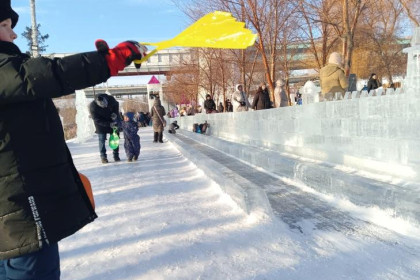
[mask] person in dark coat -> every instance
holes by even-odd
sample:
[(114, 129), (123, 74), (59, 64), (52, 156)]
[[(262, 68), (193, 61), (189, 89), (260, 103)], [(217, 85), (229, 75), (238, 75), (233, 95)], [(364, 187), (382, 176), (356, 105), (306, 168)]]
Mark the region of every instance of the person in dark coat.
[(219, 113), (223, 113), (224, 111), (224, 107), (222, 102), (219, 102), (218, 111)]
[(124, 134), (124, 147), (128, 162), (137, 161), (138, 157), (139, 157), (141, 145), (140, 144), (140, 138), (138, 134), (138, 124), (134, 117), (134, 112), (128, 112), (124, 114), (124, 120), (121, 124), (122, 129)]
[[(99, 94), (90, 104), (90, 113), (95, 125), (95, 133), (98, 134), (99, 148), (100, 155), (102, 163), (108, 163), (106, 147), (107, 134), (113, 134), (113, 128), (118, 126), (121, 121), (120, 116), (119, 108), (119, 104), (113, 96), (105, 94)], [(113, 150), (113, 156), (115, 162), (120, 161), (119, 154), (119, 147)]]
[(207, 114), (212, 113), (216, 113), (216, 105), (214, 101), (211, 97), (210, 94), (207, 94), (206, 97), (206, 99), (204, 103), (204, 107), (206, 111)]
[(72, 94), (76, 90), (86, 88), (106, 81), (111, 75), (115, 75), (134, 59), (141, 59), (142, 55), (135, 43), (125, 42), (106, 52), (91, 52), (81, 53), (61, 58), (50, 59), (46, 57), (31, 58), (26, 54), (22, 53), (13, 42), (17, 36), (13, 30), (18, 20), (18, 16), (7, 0), (1, 0), (0, 5), (0, 191), (0, 279), (39, 279), (58, 280), (60, 276), (59, 241), (73, 234), (97, 218), (96, 214), (65, 141), (62, 126), (52, 98)]
[(382, 86), (382, 85), (378, 79), (375, 73), (372, 73), (368, 81), (367, 88), (368, 92), (370, 92), (370, 90), (374, 90)]
[(226, 103), (226, 112), (233, 112), (233, 106), (229, 98), (228, 100), (227, 98)]
[(141, 127), (145, 127), (147, 126), (146, 122), (146, 118), (144, 112), (140, 112), (139, 115), (138, 120), (139, 124)]
[(265, 84), (263, 82), (258, 89), (253, 101), (251, 108), (255, 110), (259, 110), (268, 109), (271, 107), (271, 103), (269, 93), (267, 88)]
[(152, 106), (151, 111), (151, 116), (154, 133), (154, 143), (163, 143), (163, 135), (164, 127), (166, 124), (164, 118), (164, 117), (166, 113), (164, 108), (161, 104), (160, 98), (155, 98), (154, 102), (154, 106)]
[(176, 120), (172, 122), (169, 126), (168, 132), (172, 134), (176, 134), (176, 129), (179, 129), (179, 125), (178, 125)]
[(150, 112), (146, 112), (145, 116), (144, 114), (145, 118), (145, 122), (146, 126), (151, 126), (151, 117)]

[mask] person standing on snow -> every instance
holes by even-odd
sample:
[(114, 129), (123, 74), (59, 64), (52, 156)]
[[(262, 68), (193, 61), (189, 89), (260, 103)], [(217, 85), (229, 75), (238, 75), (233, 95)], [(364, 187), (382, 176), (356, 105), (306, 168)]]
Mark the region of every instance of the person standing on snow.
[(233, 112), (233, 106), (229, 98), (228, 100), (227, 98), (226, 103), (226, 112)]
[(166, 113), (164, 108), (161, 104), (160, 98), (155, 98), (154, 105), (151, 109), (151, 117), (153, 126), (154, 134), (154, 139), (153, 143), (163, 143), (163, 136), (164, 124), (165, 122), (164, 117)]
[(381, 83), (378, 79), (376, 74), (374, 73), (372, 73), (368, 81), (367, 87), (367, 91), (370, 92), (371, 90), (375, 90), (383, 85)]
[(342, 67), (343, 63), (341, 54), (337, 53), (338, 52), (334, 52), (330, 54), (328, 64), (322, 68), (321, 67), (320, 74), (321, 89), (322, 97), (326, 100), (332, 100), (335, 94), (335, 93), (339, 93), (344, 94), (348, 87), (348, 79), (345, 75), (344, 70)]
[(30, 58), (27, 54), (22, 53), (13, 42), (17, 37), (13, 30), (18, 20), (18, 15), (12, 8), (9, 0), (1, 0), (0, 8), (0, 163), (0, 279), (55, 280), (60, 279), (60, 264), (58, 244), (60, 240), (73, 234), (97, 218), (95, 211), (73, 162), (71, 155), (65, 141), (62, 126), (52, 98), (72, 94), (76, 90), (92, 86), (106, 81), (110, 76), (114, 76), (135, 59), (141, 59), (145, 54), (144, 47), (131, 42), (124, 42), (105, 52), (91, 52), (81, 53), (61, 58), (50, 59), (45, 57)]
[(289, 102), (288, 97), (285, 90), (285, 83), (282, 79), (278, 79), (276, 83), (276, 87), (274, 91), (275, 104), (275, 108), (281, 107), (285, 107), (289, 106)]
[[(106, 144), (107, 134), (113, 134), (113, 128), (118, 126), (121, 120), (120, 121), (119, 103), (113, 96), (105, 94), (99, 94), (91, 103), (89, 108), (91, 116), (94, 122), (95, 128), (95, 133), (98, 134), (99, 147), (100, 155), (102, 163), (108, 163), (106, 148)], [(120, 161), (119, 154), (119, 147), (113, 150), (113, 157), (116, 162)]]
[(240, 84), (239, 83), (236, 87), (236, 90), (233, 95), (234, 109), (238, 112), (244, 111), (248, 111), (250, 104), (246, 94), (243, 90), (243, 86)]
[(223, 102), (219, 102), (218, 108), (217, 109), (219, 113), (223, 113), (224, 111), (224, 109)]
[(261, 83), (261, 84), (258, 89), (252, 103), (251, 108), (255, 110), (259, 110), (270, 109), (271, 105), (270, 107), (271, 103), (269, 93), (265, 83)]
[(134, 112), (128, 112), (124, 114), (124, 120), (121, 124), (122, 129), (124, 134), (124, 147), (128, 162), (137, 161), (139, 156), (141, 147), (140, 142), (140, 138), (138, 134), (138, 122), (134, 118)]
[(204, 103), (204, 107), (206, 111), (207, 114), (216, 113), (216, 105), (210, 94), (207, 94), (206, 97), (206, 99)]

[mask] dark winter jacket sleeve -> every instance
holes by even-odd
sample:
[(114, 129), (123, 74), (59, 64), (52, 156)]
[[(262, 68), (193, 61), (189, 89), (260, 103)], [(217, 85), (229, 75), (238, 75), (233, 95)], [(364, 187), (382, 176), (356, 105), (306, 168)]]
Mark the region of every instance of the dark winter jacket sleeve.
[(367, 89), (368, 87), (368, 92), (373, 89), (375, 89), (373, 84), (372, 80), (369, 80), (368, 82)]
[[(106, 81), (110, 76), (105, 57), (97, 52), (92, 52), (82, 53), (61, 58), (52, 59), (44, 57), (34, 58), (31, 59), (27, 56), (17, 52), (13, 55), (0, 53), (0, 61), (1, 67), (0, 78), (2, 85), (0, 92), (0, 104), (5, 104), (29, 101), (42, 98), (53, 98), (73, 93), (76, 89), (81, 89)], [(0, 42), (0, 51), (5, 48), (9, 49), (14, 48), (18, 49), (14, 44), (6, 42)]]

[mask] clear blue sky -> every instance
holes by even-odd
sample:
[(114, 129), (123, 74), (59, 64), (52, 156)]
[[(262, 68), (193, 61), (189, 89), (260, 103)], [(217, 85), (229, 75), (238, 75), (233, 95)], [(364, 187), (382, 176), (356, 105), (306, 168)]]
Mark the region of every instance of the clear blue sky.
[[(46, 40), (47, 49), (45, 53), (61, 53), (89, 51), (94, 50), (94, 41), (99, 38), (107, 40), (111, 48), (121, 41), (130, 40), (136, 40), (142, 42), (156, 42), (174, 37), (190, 24), (190, 20), (175, 6), (171, 0), (36, 0), (37, 23), (41, 24), (41, 35), (49, 34), (50, 38)], [(30, 0), (12, 0), (12, 6), (20, 16), (18, 24), (15, 28), (18, 38), (15, 42), (23, 52), (28, 50), (27, 41), (21, 35), (26, 26), (31, 26), (30, 11)]]

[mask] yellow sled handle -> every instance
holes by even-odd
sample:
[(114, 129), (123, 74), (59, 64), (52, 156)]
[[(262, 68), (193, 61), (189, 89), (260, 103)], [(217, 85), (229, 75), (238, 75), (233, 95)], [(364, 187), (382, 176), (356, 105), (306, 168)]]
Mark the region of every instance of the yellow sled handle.
[(174, 38), (156, 43), (139, 43), (145, 45), (155, 46), (156, 48), (140, 60), (135, 60), (135, 64), (140, 64), (148, 59), (159, 50), (174, 47), (195, 47), (210, 48), (233, 49), (245, 49), (254, 44), (257, 37), (257, 35), (252, 33), (249, 29), (245, 28), (245, 23), (236, 21), (230, 12), (215, 11), (204, 16), (188, 27)]

